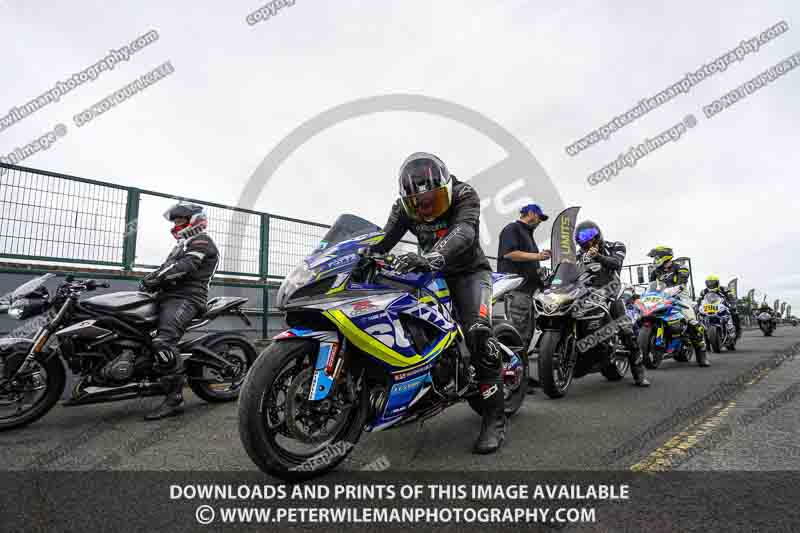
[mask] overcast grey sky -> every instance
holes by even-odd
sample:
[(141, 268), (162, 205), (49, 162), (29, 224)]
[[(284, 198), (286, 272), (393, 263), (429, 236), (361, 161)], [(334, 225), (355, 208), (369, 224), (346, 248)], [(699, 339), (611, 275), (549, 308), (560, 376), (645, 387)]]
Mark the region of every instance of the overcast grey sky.
[[(693, 258), (696, 283), (713, 271), (725, 281), (738, 275), (741, 289), (753, 288), (800, 304), (800, 276), (795, 263), (798, 247), (797, 207), (800, 71), (789, 73), (709, 120), (702, 114), (702, 107), (800, 49), (800, 3), (795, 1), (703, 2), (456, 0), (297, 1), (268, 20), (250, 27), (244, 18), (265, 3), (256, 1), (161, 2), (154, 0), (121, 3), (6, 0), (0, 3), (0, 45), (4, 52), (0, 116), (147, 31), (157, 29), (160, 39), (94, 81), (81, 85), (58, 101), (0, 132), (0, 156), (64, 123), (69, 132), (48, 150), (31, 156), (24, 165), (235, 205), (248, 178), (270, 150), (297, 126), (325, 110), (352, 100), (381, 94), (410, 93), (444, 99), (476, 110), (504, 127), (529, 148), (550, 176), (566, 204), (583, 206), (582, 215), (601, 223), (607, 238), (627, 243), (629, 262), (644, 261), (651, 246), (664, 243)], [(456, 175), (467, 178), (504, 158), (504, 150), (462, 124), (422, 113), (379, 113), (340, 124), (311, 139), (281, 166), (256, 203), (256, 209), (329, 223), (341, 212), (356, 212), (383, 225), (396, 191), (395, 173), (407, 154), (421, 150), (439, 153)], [(576, 156), (566, 155), (565, 147), (618, 114), (783, 19), (791, 29), (752, 54)], [(590, 188), (585, 178), (635, 144), (672, 126), (691, 112), (698, 118), (697, 126), (606, 183)], [(176, 72), (79, 128), (71, 117), (169, 59)], [(161, 256), (171, 237), (150, 229), (141, 254)]]

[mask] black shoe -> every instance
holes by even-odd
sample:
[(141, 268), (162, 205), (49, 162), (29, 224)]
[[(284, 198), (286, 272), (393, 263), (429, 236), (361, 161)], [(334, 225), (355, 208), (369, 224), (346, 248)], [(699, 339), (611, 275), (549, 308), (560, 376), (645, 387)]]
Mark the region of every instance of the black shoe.
[(502, 445), (505, 439), (507, 428), (507, 420), (504, 410), (504, 402), (502, 386), (498, 384), (481, 384), (480, 390), (495, 391), (489, 396), (484, 396), (483, 404), (484, 408), (482, 418), (481, 432), (475, 443), (473, 451), (477, 454), (488, 454), (495, 453)]
[(698, 348), (696, 351), (697, 364), (701, 367), (707, 367), (711, 366), (708, 358), (706, 350)]
[(144, 416), (145, 420), (150, 421), (159, 420), (165, 418), (179, 415), (183, 413), (183, 409), (182, 407), (183, 401), (182, 397), (175, 398), (174, 396), (167, 396), (159, 407)]
[(162, 383), (167, 392), (164, 401), (154, 410), (144, 416), (144, 419), (148, 421), (158, 420), (169, 417), (179, 415), (183, 413), (183, 398), (182, 393), (183, 381), (184, 375), (173, 376), (162, 377)]
[(646, 377), (645, 369), (644, 364), (640, 363), (636, 365), (631, 365), (631, 372), (633, 376), (634, 380), (634, 385), (640, 387), (649, 387), (651, 383)]

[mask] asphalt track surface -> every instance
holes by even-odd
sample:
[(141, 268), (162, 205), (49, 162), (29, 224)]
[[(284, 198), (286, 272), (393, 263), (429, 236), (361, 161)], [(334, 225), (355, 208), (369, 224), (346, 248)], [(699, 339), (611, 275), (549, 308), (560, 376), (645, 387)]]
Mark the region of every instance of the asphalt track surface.
[[(653, 467), (652, 455), (693, 421), (714, 416), (714, 410), (748, 392), (754, 378), (767, 376), (787, 349), (800, 347), (800, 328), (782, 326), (769, 339), (757, 331), (746, 331), (736, 351), (711, 354), (712, 368), (668, 360), (649, 375), (653, 384), (649, 389), (634, 388), (629, 375), (623, 382), (610, 383), (597, 373), (574, 381), (567, 397), (551, 401), (540, 390), (526, 399), (522, 409), (512, 418), (506, 446), (496, 455), (476, 456), (470, 450), (479, 429), (479, 419), (466, 404), (457, 405), (421, 426), (415, 425), (364, 436), (357, 447), (340, 469), (359, 470), (374, 464), (400, 471), (545, 470), (626, 470), (637, 464)], [(142, 415), (160, 400), (156, 398), (70, 408), (57, 406), (46, 416), (28, 427), (0, 434), (0, 470), (132, 470), (231, 471), (256, 470), (239, 442), (236, 404), (209, 405), (189, 393), (184, 416), (155, 422), (143, 422)], [(709, 468), (696, 459), (670, 466), (676, 468)]]

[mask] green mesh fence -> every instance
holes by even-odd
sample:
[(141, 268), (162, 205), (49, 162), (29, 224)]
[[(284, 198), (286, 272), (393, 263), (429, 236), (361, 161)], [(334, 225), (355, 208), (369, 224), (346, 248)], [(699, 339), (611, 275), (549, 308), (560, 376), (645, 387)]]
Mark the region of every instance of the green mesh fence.
[(107, 265), (121, 265), (126, 216), (127, 190), (117, 186), (47, 172), (0, 164), (0, 255), (11, 258), (89, 263)]
[[(128, 271), (135, 267), (154, 268), (161, 263), (174, 242), (165, 228), (163, 212), (177, 201), (191, 201), (206, 207), (210, 223), (210, 231), (220, 251), (221, 261), (218, 274), (276, 280), (285, 277), (316, 247), (330, 226), (193, 199), (180, 197), (34, 169), (0, 163), (0, 257), (120, 267)], [(395, 253), (418, 250), (415, 242), (405, 239), (394, 248)]]

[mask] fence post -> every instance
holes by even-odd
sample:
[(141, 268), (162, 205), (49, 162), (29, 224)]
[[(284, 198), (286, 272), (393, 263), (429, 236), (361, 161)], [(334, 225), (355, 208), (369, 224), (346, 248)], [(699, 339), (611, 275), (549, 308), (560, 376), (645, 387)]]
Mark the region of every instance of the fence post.
[(270, 218), (267, 213), (261, 213), (260, 251), (259, 260), (259, 276), (263, 284), (262, 303), (263, 307), (262, 322), (262, 339), (268, 339), (269, 301), (269, 289), (268, 285), (269, 267), (269, 234)]
[(123, 255), (122, 259), (123, 269), (127, 271), (132, 270), (135, 262), (136, 252), (136, 246), (138, 231), (139, 205), (140, 191), (135, 188), (129, 188), (127, 191), (127, 200), (125, 218), (125, 232), (123, 238)]

